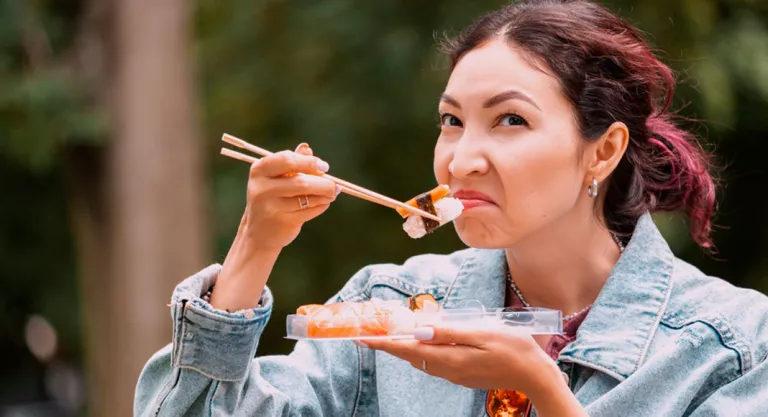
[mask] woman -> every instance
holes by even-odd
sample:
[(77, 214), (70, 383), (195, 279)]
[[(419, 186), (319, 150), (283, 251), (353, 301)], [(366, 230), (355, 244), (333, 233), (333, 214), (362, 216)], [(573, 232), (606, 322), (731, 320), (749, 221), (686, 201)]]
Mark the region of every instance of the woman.
[[(441, 132), (435, 147), (434, 170), (439, 183), (449, 184), (467, 208), (454, 227), (469, 248), (449, 255), (417, 255), (401, 265), (371, 265), (357, 272), (331, 301), (358, 301), (372, 298), (403, 299), (418, 292), (431, 294), (447, 307), (475, 298), (488, 307), (529, 305), (563, 310), (565, 334), (543, 342), (515, 332), (433, 327), (417, 329), (417, 340), (360, 344), (348, 342), (298, 342), (291, 355), (254, 358), (261, 333), (270, 317), (273, 300), (266, 283), (279, 252), (297, 236), (302, 225), (327, 210), (339, 191), (333, 183), (318, 176), (284, 176), (292, 172), (316, 173), (330, 168), (306, 146), (263, 159), (251, 167), (246, 211), (223, 267), (211, 266), (180, 284), (172, 297), (173, 342), (150, 359), (139, 380), (136, 397), (137, 415), (346, 416), (465, 416), (534, 414), (541, 416), (665, 416), (758, 415), (767, 409), (760, 399), (768, 394), (768, 299), (759, 293), (735, 287), (705, 274), (674, 256), (650, 218), (654, 211), (686, 212), (694, 241), (708, 249), (715, 192), (707, 158), (689, 134), (672, 125), (667, 109), (673, 94), (673, 77), (632, 27), (597, 4), (578, 1), (528, 1), (489, 13), (444, 46), (454, 65), (439, 105)], [(527, 395), (535, 410), (513, 410), (502, 403), (520, 393)]]

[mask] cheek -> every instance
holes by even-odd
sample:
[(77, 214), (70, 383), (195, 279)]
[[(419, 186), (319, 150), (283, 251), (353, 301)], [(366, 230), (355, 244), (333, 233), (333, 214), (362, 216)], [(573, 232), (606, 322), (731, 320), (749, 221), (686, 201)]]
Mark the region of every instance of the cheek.
[(501, 161), (500, 175), (504, 184), (508, 207), (514, 211), (524, 211), (529, 213), (521, 217), (536, 216), (549, 216), (561, 211), (567, 206), (573, 205), (575, 201), (575, 190), (579, 189), (580, 179), (576, 142), (566, 138), (556, 138), (537, 135), (528, 140), (515, 143), (502, 157), (508, 162)]
[(438, 140), (434, 150), (433, 169), (436, 180), (440, 184), (447, 184), (450, 180), (450, 173), (448, 169), (451, 159), (451, 151), (448, 145), (443, 142)]

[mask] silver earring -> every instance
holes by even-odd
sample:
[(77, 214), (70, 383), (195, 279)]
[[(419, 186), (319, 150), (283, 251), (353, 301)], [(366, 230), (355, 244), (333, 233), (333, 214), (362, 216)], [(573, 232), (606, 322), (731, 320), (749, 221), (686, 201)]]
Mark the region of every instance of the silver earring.
[(593, 177), (592, 182), (592, 184), (588, 186), (587, 191), (588, 195), (592, 198), (596, 198), (598, 195), (598, 191), (599, 189), (597, 180)]

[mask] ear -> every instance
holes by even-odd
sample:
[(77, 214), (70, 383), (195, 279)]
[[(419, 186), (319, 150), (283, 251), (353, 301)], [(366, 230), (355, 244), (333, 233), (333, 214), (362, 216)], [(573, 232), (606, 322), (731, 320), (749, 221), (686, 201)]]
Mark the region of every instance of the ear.
[(627, 126), (622, 122), (614, 122), (598, 140), (589, 147), (591, 155), (588, 155), (587, 178), (584, 179), (586, 184), (591, 184), (594, 177), (601, 184), (614, 170), (625, 153), (629, 140), (629, 134)]

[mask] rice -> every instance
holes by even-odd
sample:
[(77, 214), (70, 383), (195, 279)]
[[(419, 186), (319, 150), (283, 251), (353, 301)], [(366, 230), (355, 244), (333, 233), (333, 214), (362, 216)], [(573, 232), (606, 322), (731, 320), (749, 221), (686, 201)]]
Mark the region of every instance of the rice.
[(449, 197), (445, 197), (437, 201), (434, 205), (438, 216), (441, 220), (441, 225), (454, 220), (462, 213), (464, 208), (463, 205), (459, 199)]
[(404, 231), (408, 234), (408, 236), (414, 239), (420, 238), (426, 235), (426, 229), (423, 220), (420, 216), (414, 215), (410, 215), (404, 223), (403, 226)]
[[(460, 200), (454, 198), (446, 197), (434, 203), (436, 214), (441, 220), (440, 225), (441, 226), (454, 220), (461, 214), (464, 208)], [(417, 239), (423, 237), (428, 233), (423, 220), (421, 216), (415, 215), (410, 215), (403, 224), (403, 228), (410, 238)]]

